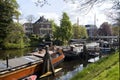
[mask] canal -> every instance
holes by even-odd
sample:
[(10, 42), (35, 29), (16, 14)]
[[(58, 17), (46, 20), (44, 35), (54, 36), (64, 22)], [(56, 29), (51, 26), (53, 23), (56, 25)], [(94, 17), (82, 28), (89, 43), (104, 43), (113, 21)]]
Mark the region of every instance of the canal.
[(55, 77), (51, 76), (40, 79), (38, 80), (70, 80), (70, 78), (71, 78), (77, 73), (82, 70), (83, 70), (83, 66), (82, 61), (78, 60), (74, 60), (72, 61), (64, 61), (60, 64), (59, 65), (57, 68), (61, 68), (63, 69), (59, 72), (55, 74), (57, 75)]
[[(72, 60), (66, 61), (66, 60), (59, 64), (56, 68), (62, 68), (62, 70), (61, 71), (57, 73), (55, 77), (51, 76), (44, 78), (38, 80), (70, 80), (70, 78), (71, 78), (77, 73), (82, 70), (83, 70), (83, 68), (87, 66), (87, 62), (83, 61), (85, 60), (79, 59), (77, 60)], [(26, 54), (31, 52), (36, 48), (24, 48), (26, 49), (16, 50), (1, 50), (0, 53), (0, 60), (5, 60), (7, 55), (9, 55), (9, 59), (12, 58), (20, 57), (23, 56), (28, 55)]]
[(79, 72), (83, 70), (83, 68), (87, 66), (89, 63), (93, 63), (99, 60), (99, 57), (94, 57), (96, 58), (91, 58), (87, 61), (89, 62), (85, 62), (85, 61), (81, 59), (77, 60), (65, 61), (60, 64), (59, 65), (57, 68), (61, 68), (63, 69), (59, 72), (55, 74), (57, 75), (54, 77), (55, 76), (50, 76), (40, 79), (37, 80), (69, 80)]
[(29, 48), (19, 49), (5, 50), (0, 50), (0, 60), (5, 60), (8, 55), (9, 57), (9, 59), (14, 58), (21, 57), (27, 55), (27, 53), (30, 53), (36, 48), (32, 47), (34, 48)]

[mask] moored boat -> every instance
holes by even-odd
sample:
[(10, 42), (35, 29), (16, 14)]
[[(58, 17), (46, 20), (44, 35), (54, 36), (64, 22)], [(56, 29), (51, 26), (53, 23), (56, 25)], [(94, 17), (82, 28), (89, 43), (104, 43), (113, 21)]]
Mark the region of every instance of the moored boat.
[[(40, 53), (36, 52), (34, 53), (30, 53), (33, 55), (28, 56), (24, 56), (19, 58), (11, 59), (8, 61), (9, 63), (7, 67), (6, 64), (7, 66), (6, 61), (1, 61), (0, 64), (1, 64), (0, 67), (0, 80), (16, 80), (21, 79), (25, 77), (29, 76), (33, 74), (40, 75), (42, 75), (43, 63), (43, 58), (45, 53)], [(52, 61), (51, 61), (54, 66), (55, 66), (59, 63), (64, 59), (64, 55), (61, 49), (57, 50), (59, 51), (53, 51), (55, 52), (49, 51), (51, 52), (50, 54), (52, 58)]]
[(83, 44), (73, 44), (75, 45), (71, 45), (67, 48), (69, 49), (63, 49), (63, 53), (65, 54), (65, 60), (71, 60), (80, 58), (81, 54), (83, 51)]

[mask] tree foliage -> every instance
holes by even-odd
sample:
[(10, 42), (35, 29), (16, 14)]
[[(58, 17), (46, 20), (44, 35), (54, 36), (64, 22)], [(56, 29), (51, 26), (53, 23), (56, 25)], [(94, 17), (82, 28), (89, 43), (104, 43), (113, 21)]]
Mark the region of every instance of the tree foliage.
[(120, 26), (114, 26), (113, 25), (112, 30), (114, 36), (119, 36), (120, 28)]
[(52, 33), (53, 39), (56, 39), (56, 35), (58, 34), (56, 34), (57, 28), (57, 24), (53, 21), (55, 20), (50, 20), (51, 25), (52, 29)]
[(109, 22), (104, 22), (100, 27), (98, 31), (98, 34), (101, 36), (111, 36), (112, 34), (112, 29), (110, 24), (107, 23)]
[(85, 27), (76, 25), (75, 23), (73, 26), (73, 38), (77, 39), (84, 38), (88, 38), (88, 35)]
[[(17, 11), (18, 5), (16, 1), (17, 0), (0, 0), (0, 18), (1, 16), (0, 21), (0, 44), (1, 46), (4, 40), (7, 36), (9, 32), (8, 33), (7, 28), (13, 21), (13, 16), (18, 16), (19, 12)], [(9, 31), (10, 31), (10, 30), (9, 29)]]
[(6, 30), (8, 31), (6, 32), (9, 32), (5, 39), (4, 40), (3, 45), (5, 49), (16, 48), (24, 48), (24, 32), (22, 26), (18, 23), (13, 23), (9, 24), (9, 25)]
[(28, 15), (26, 18), (29, 23), (32, 23), (33, 22), (35, 18), (34, 15)]
[(67, 43), (72, 37), (73, 33), (72, 32), (72, 28), (71, 21), (69, 19), (69, 15), (68, 17), (67, 13), (64, 12), (62, 16), (62, 18), (60, 22), (60, 32), (57, 34), (60, 34), (61, 39), (63, 42), (63, 44), (67, 44)]
[(57, 25), (54, 21), (55, 20), (50, 20), (52, 28), (52, 32), (53, 44), (57, 45), (61, 45), (61, 40), (60, 42), (61, 39), (60, 30), (61, 32), (60, 28), (61, 27)]

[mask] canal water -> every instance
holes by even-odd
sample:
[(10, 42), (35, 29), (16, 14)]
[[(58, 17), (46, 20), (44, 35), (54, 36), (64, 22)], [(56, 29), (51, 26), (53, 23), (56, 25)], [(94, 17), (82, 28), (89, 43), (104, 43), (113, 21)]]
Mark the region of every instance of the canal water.
[(55, 77), (51, 76), (40, 79), (38, 80), (70, 80), (70, 78), (71, 78), (77, 73), (82, 70), (83, 70), (83, 66), (82, 61), (78, 60), (74, 60), (72, 61), (64, 61), (60, 64), (59, 65), (57, 68), (61, 68), (63, 69), (59, 72), (55, 74), (57, 75)]
[[(77, 73), (82, 70), (83, 70), (83, 68), (87, 66), (88, 63), (81, 59), (77, 59), (79, 60), (74, 60), (64, 61), (60, 63), (57, 67), (58, 68), (62, 68), (62, 70), (61, 71), (57, 73), (55, 77), (51, 76), (45, 78), (39, 79), (37, 80), (69, 80)], [(25, 48), (27, 49), (15, 50), (1, 50), (0, 53), (0, 60), (5, 60), (6, 56), (9, 55), (9, 59), (12, 58), (19, 57), (27, 55), (26, 53), (28, 53), (32, 52), (35, 48)], [(88, 60), (92, 62), (93, 62), (99, 59), (91, 59), (93, 60)]]
[(14, 58), (21, 57), (27, 55), (27, 53), (29, 53), (33, 51), (34, 50), (35, 50), (34, 46), (33, 48), (29, 48), (19, 49), (5, 50), (0, 50), (0, 60), (5, 60), (8, 55), (9, 57), (9, 59)]
[(92, 58), (87, 61), (89, 62), (86, 62), (80, 59), (81, 60), (79, 60), (65, 61), (60, 64), (59, 64), (58, 68), (62, 68), (63, 69), (59, 72), (55, 74), (57, 75), (55, 77), (51, 76), (40, 79), (37, 80), (69, 80), (79, 72), (83, 70), (83, 68), (87, 66), (89, 63), (93, 63), (99, 60), (99, 57), (94, 57), (96, 58)]

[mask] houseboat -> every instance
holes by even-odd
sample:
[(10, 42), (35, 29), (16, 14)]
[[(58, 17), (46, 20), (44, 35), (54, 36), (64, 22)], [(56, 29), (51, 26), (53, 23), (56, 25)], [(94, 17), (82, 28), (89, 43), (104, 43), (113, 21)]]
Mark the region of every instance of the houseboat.
[(100, 43), (100, 47), (101, 53), (110, 53), (111, 51), (111, 44), (108, 42), (106, 41), (104, 41)]
[(92, 43), (88, 43), (86, 46), (88, 53), (90, 58), (99, 56), (100, 49), (99, 44), (100, 43), (93, 42)]
[[(44, 62), (43, 61), (45, 53), (37, 52), (33, 52), (35, 53), (30, 53), (30, 55), (21, 57), (19, 58), (10, 59), (7, 61), (0, 61), (0, 80), (20, 80), (26, 77), (33, 75), (33, 74), (41, 76), (39, 75), (42, 75), (43, 65)], [(63, 62), (64, 56), (64, 55), (61, 49), (57, 50), (59, 51), (56, 51), (52, 52), (54, 51), (49, 51), (49, 53), (51, 57), (51, 62), (53, 65), (54, 66), (58, 65), (62, 60)], [(7, 63), (9, 64), (6, 64)]]
[(63, 52), (65, 56), (65, 60), (71, 60), (80, 58), (81, 54), (83, 51), (83, 44), (73, 44), (68, 47), (66, 48), (63, 48)]
[(84, 58), (84, 55), (86, 55), (84, 51), (83, 50), (84, 46), (86, 46), (87, 51), (89, 59), (91, 57), (95, 57), (99, 55), (99, 53), (98, 53), (100, 50), (99, 43), (92, 42), (94, 43), (87, 43), (86, 45), (82, 44), (73, 44), (66, 48), (63, 48), (63, 53), (65, 54), (65, 58), (66, 60), (70, 60), (77, 59)]

